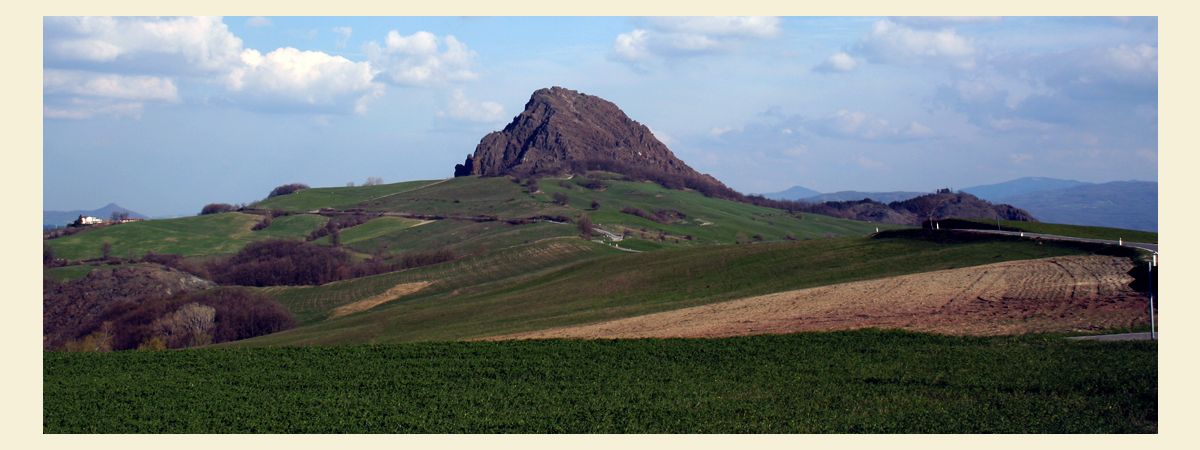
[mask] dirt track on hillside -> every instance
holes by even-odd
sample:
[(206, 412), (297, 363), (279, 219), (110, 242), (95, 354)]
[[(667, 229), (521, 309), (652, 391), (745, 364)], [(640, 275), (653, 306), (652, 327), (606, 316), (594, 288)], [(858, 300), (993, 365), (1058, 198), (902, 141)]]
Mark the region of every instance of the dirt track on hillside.
[(796, 290), (592, 324), (495, 337), (490, 339), (710, 337), (839, 330), (875, 327), (959, 335), (996, 335), (1102, 329), (1146, 323), (1146, 297), (1130, 289), (1132, 261), (1126, 258), (1098, 256), (1074, 256), (1010, 262)]

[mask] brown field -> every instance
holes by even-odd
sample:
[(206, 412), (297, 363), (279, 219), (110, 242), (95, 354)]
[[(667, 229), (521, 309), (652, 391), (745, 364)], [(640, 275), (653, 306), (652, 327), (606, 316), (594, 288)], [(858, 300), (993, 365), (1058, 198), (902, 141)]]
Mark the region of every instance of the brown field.
[(420, 291), (432, 283), (425, 281), (419, 282), (401, 283), (380, 294), (335, 308), (331, 312), (329, 318), (335, 318), (367, 310), (400, 297)]
[(994, 335), (1110, 329), (1146, 323), (1146, 297), (1130, 288), (1132, 261), (1126, 258), (1099, 256), (1075, 256), (1009, 262), (783, 292), (605, 322), (494, 337), (488, 340), (567, 338), (597, 339), (618, 338), (716, 337), (872, 328), (892, 328), (957, 335)]

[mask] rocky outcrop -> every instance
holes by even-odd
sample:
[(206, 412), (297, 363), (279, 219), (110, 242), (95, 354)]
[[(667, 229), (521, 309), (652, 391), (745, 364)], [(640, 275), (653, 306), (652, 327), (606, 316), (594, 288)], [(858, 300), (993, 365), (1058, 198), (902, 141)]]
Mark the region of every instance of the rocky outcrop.
[(493, 132), (483, 137), (473, 154), (455, 168), (455, 176), (558, 175), (596, 170), (607, 170), (621, 173), (634, 178), (655, 180), (664, 179), (693, 180), (693, 184), (711, 184), (726, 189), (720, 182), (709, 176), (697, 172), (675, 156), (646, 126), (631, 119), (613, 103), (598, 97), (559, 87), (535, 91), (523, 111), (501, 131)]

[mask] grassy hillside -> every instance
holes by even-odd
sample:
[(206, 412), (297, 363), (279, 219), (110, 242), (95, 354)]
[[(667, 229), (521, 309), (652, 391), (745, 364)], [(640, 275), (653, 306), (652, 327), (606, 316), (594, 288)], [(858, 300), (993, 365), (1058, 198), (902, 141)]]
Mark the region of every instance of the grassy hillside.
[(820, 433), (1157, 433), (1157, 347), (1149, 342), (1076, 342), (1054, 337), (963, 338), (868, 330), (864, 331), (698, 340), (555, 341), (446, 343), (265, 349), (213, 349), (155, 352), (43, 354), (43, 433)]
[(323, 208), (346, 208), (359, 203), (415, 189), (438, 182), (438, 180), (420, 180), (370, 186), (348, 187), (330, 187), (305, 189), (291, 194), (273, 197), (257, 202), (253, 206), (257, 208), (287, 211), (311, 211)]
[[(1036, 222), (1000, 221), (1000, 227), (1004, 230), (1058, 235), (1092, 239), (1115, 240), (1122, 239), (1133, 242), (1152, 243), (1158, 243), (1158, 234), (1153, 232), (1101, 227)], [(957, 228), (989, 229), (996, 230), (996, 221), (965, 219), (956, 219), (950, 223)]]
[(397, 284), (421, 281), (434, 281), (420, 294), (447, 293), (463, 294), (496, 288), (492, 285), (500, 280), (511, 284), (567, 264), (618, 252), (605, 246), (577, 239), (552, 239), (500, 249), (485, 255), (472, 257), (438, 265), (336, 282), (320, 286), (272, 287), (261, 289), (277, 299), (292, 311), (301, 326), (325, 320), (334, 308), (383, 293)]
[[(464, 287), (453, 291), (430, 289), (364, 312), (238, 343), (248, 346), (314, 344), (337, 344), (465, 339), (607, 320), (792, 289), (1013, 260), (1086, 253), (1077, 247), (1055, 244), (1037, 245), (1031, 241), (982, 239), (953, 243), (903, 238), (842, 238), (793, 242), (695, 247), (636, 254), (621, 253), (562, 265), (516, 279), (479, 286), (471, 271), (452, 271), (460, 275), (451, 285)], [(432, 269), (412, 272), (404, 281), (438, 281), (447, 273)]]
[(234, 253), (251, 241), (266, 239), (301, 239), (315, 228), (323, 224), (328, 219), (314, 215), (296, 215), (275, 218), (270, 227), (257, 231), (250, 230), (263, 217), (241, 213), (224, 213), (175, 219), (151, 220), (115, 225), (89, 230), (73, 235), (45, 241), (52, 249), (57, 257), (76, 260), (101, 257), (101, 247), (106, 242), (110, 243), (112, 256), (127, 258), (138, 258), (149, 252), (195, 256)]

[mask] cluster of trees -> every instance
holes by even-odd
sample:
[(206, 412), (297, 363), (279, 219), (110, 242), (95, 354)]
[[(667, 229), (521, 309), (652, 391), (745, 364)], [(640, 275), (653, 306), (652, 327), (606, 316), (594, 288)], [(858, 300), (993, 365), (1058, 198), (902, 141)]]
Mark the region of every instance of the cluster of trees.
[(291, 183), (275, 187), (268, 195), (267, 198), (270, 198), (278, 196), (291, 194), (300, 190), (310, 188), (306, 185), (301, 183)]
[[(335, 281), (441, 263), (456, 259), (457, 255), (448, 249), (410, 252), (389, 259), (380, 254), (361, 262), (354, 262), (350, 254), (339, 248), (322, 246), (304, 242), (284, 240), (265, 240), (249, 244), (236, 254), (211, 261), (200, 270), (204, 277), (225, 285), (256, 286), (301, 285), (317, 285)], [(190, 271), (189, 263), (167, 257), (158, 256), (169, 266), (181, 265), (180, 270)]]
[(206, 215), (237, 211), (242, 207), (224, 203), (210, 203), (201, 208), (199, 215)]
[(215, 288), (202, 291), (176, 295), (165, 299), (144, 298), (135, 300), (126, 299), (111, 304), (72, 333), (79, 337), (63, 344), (63, 348), (70, 351), (107, 351), (116, 350), (182, 348), (245, 339), (288, 329), (296, 324), (290, 312), (271, 297), (246, 288)]
[(376, 213), (357, 212), (352, 214), (333, 215), (326, 224), (313, 230), (305, 239), (311, 241), (319, 239), (327, 235), (331, 236), (331, 242), (336, 246), (341, 244), (332, 240), (340, 239), (340, 230), (349, 228), (363, 224), (372, 219), (380, 216), (382, 214)]

